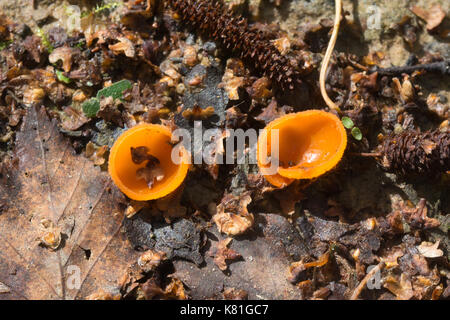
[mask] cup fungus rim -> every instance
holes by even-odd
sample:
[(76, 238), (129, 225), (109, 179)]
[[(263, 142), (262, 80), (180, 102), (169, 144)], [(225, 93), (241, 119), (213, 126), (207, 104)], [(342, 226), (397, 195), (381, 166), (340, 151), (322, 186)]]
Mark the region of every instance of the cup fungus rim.
[[(295, 167), (285, 168), (277, 167), (277, 174), (271, 176), (269, 175), (263, 175), (267, 180), (276, 187), (280, 187), (280, 184), (276, 182), (278, 178), (282, 178), (291, 180), (289, 183), (296, 179), (310, 179), (315, 178), (333, 169), (339, 162), (341, 160), (347, 145), (347, 133), (340, 119), (335, 115), (329, 112), (322, 110), (313, 109), (285, 115), (270, 122), (264, 129), (262, 134), (266, 135), (273, 128), (283, 122), (298, 118), (306, 118), (315, 115), (320, 115), (332, 120), (336, 125), (336, 132), (339, 134), (340, 142), (337, 149), (331, 157), (322, 164), (316, 166), (314, 170), (310, 170), (308, 175), (305, 170), (299, 170)], [(258, 152), (258, 165), (260, 169), (265, 167), (261, 163)], [(258, 140), (258, 149), (260, 144), (262, 140)]]
[(177, 169), (171, 179), (180, 181), (177, 183), (172, 183), (163, 189), (153, 193), (150, 188), (147, 193), (138, 193), (134, 191), (121, 181), (118, 174), (115, 169), (114, 159), (119, 151), (121, 144), (130, 136), (141, 130), (157, 130), (163, 134), (171, 138), (172, 132), (168, 127), (159, 124), (141, 123), (123, 132), (116, 140), (111, 148), (108, 160), (108, 171), (113, 181), (122, 192), (132, 200), (145, 201), (158, 199), (166, 196), (173, 192), (182, 184), (186, 177), (190, 166), (190, 153), (182, 146), (179, 147), (182, 152), (182, 160), (180, 164), (177, 164)]

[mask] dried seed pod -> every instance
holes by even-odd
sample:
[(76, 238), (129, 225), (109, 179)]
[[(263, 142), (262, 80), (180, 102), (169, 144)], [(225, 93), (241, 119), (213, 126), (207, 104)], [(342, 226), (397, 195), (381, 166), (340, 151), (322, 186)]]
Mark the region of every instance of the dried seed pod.
[(234, 17), (232, 12), (224, 8), (223, 3), (219, 0), (168, 0), (167, 2), (171, 8), (177, 12), (184, 22), (194, 29), (198, 30), (211, 37), (226, 48), (240, 55), (241, 58), (252, 65), (255, 69), (263, 74), (284, 90), (288, 89), (293, 90), (297, 83), (301, 83), (299, 70), (286, 55), (281, 54), (272, 42), (268, 34), (260, 30), (255, 30), (248, 25), (247, 19), (240, 17)]
[(442, 132), (438, 130), (421, 133), (410, 130), (397, 135), (393, 135), (387, 138), (381, 146), (382, 164), (387, 171), (395, 172), (404, 175), (409, 174), (442, 173), (450, 170), (450, 132)]

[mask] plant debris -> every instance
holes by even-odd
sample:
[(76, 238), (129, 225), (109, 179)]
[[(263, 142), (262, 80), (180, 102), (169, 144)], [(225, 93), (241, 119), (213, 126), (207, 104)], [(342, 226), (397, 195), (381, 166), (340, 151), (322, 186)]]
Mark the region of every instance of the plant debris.
[[(345, 0), (342, 7), (322, 1), (240, 0), (178, 0), (70, 1), (70, 5), (55, 1), (23, 1), (18, 5), (0, 0), (0, 261), (0, 299), (74, 299), (107, 300), (181, 299), (444, 300), (450, 297), (449, 251), (450, 203), (449, 80), (450, 73), (448, 1), (359, 1), (357, 5)], [(248, 161), (255, 146), (249, 133), (242, 142), (235, 136), (253, 130), (258, 136), (270, 122), (294, 113), (311, 110), (333, 113), (346, 129), (347, 146), (337, 166), (320, 177), (273, 186), (264, 178), (257, 164)], [(160, 148), (191, 147), (191, 160), (198, 160), (211, 150), (209, 162), (192, 161), (183, 182), (167, 196), (142, 202), (128, 197), (115, 186), (109, 173), (110, 152), (119, 136), (141, 124), (164, 126), (172, 132), (182, 128), (191, 135), (168, 138)], [(137, 178), (145, 191), (157, 190), (157, 183), (173, 175), (166, 168), (167, 158), (141, 143), (125, 149), (130, 177)], [(299, 141), (282, 141), (288, 154), (297, 144), (312, 145), (302, 134)], [(242, 143), (245, 163), (237, 150), (226, 150), (229, 142)], [(73, 272), (80, 274), (80, 287), (71, 283)], [(379, 22), (376, 18), (376, 8), (383, 9)], [(291, 128), (303, 127), (307, 123), (297, 122)]]

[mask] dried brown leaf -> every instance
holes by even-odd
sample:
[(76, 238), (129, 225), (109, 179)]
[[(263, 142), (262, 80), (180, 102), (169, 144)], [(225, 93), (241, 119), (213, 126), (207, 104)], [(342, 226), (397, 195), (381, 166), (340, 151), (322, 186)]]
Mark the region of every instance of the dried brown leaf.
[(241, 258), (241, 255), (236, 251), (232, 249), (228, 248), (228, 246), (232, 240), (232, 238), (227, 238), (219, 241), (217, 245), (217, 250), (213, 256), (214, 256), (214, 263), (218, 266), (220, 270), (224, 271), (227, 270), (228, 266), (226, 260), (235, 260)]
[(248, 192), (239, 196), (234, 196), (230, 194), (224, 196), (221, 203), (217, 206), (217, 213), (213, 216), (213, 220), (216, 224), (219, 231), (229, 235), (238, 235), (243, 233), (251, 227), (254, 222), (254, 218), (252, 214), (247, 211), (247, 206), (252, 200)]
[[(115, 297), (118, 293), (117, 279), (122, 275), (130, 261), (135, 261), (137, 253), (133, 251), (122, 231), (123, 212), (119, 205), (123, 200), (123, 196), (113, 185), (108, 175), (92, 165), (88, 159), (73, 152), (69, 143), (58, 132), (56, 124), (48, 119), (44, 108), (37, 110), (31, 106), (23, 120), (21, 131), (17, 133), (15, 154), (17, 158), (8, 168), (4, 169), (7, 173), (0, 186), (0, 203), (4, 204), (0, 220), (0, 281), (10, 288), (10, 293), (0, 296), (7, 299), (19, 298), (24, 299), (76, 299), (83, 298), (103, 290)], [(34, 241), (42, 235), (38, 224), (45, 219), (61, 232), (62, 241), (55, 251), (40, 245)]]
[(436, 3), (428, 10), (422, 8), (417, 6), (413, 6), (411, 9), (412, 12), (419, 17), (427, 22), (427, 26), (426, 27), (428, 31), (431, 31), (437, 27), (441, 24), (446, 15), (445, 11), (442, 9), (441, 5)]
[(62, 116), (62, 118), (61, 127), (65, 130), (69, 131), (73, 131), (77, 130), (89, 121), (89, 120), (84, 114), (81, 110), (78, 110), (72, 107), (66, 107)]
[(383, 286), (391, 292), (396, 296), (398, 300), (407, 300), (411, 299), (414, 295), (411, 282), (406, 275), (402, 273), (400, 277), (400, 279), (395, 278), (392, 276), (387, 277)]
[(182, 112), (182, 116), (186, 119), (191, 120), (199, 120), (203, 119), (203, 120), (207, 119), (213, 115), (214, 115), (215, 111), (214, 107), (210, 106), (204, 109), (197, 105), (195, 105), (192, 109), (188, 109)]
[(160, 265), (162, 261), (166, 260), (166, 253), (159, 251), (148, 250), (140, 256), (138, 260), (138, 264), (142, 271), (144, 272), (148, 272), (153, 271), (156, 267)]
[(172, 279), (171, 283), (167, 286), (164, 292), (167, 298), (173, 298), (181, 300), (186, 300), (188, 297), (184, 289), (184, 285), (183, 284), (180, 280), (176, 278), (172, 278)]
[(73, 55), (74, 55), (76, 51), (77, 50), (68, 46), (63, 46), (55, 49), (54, 50), (49, 56), (49, 62), (53, 64), (54, 64), (61, 60), (63, 69), (66, 72), (70, 72), (73, 60)]
[(96, 147), (90, 140), (86, 146), (86, 151), (85, 153), (86, 157), (93, 161), (94, 165), (99, 166), (103, 165), (106, 161), (105, 157), (108, 150), (108, 146), (104, 145), (106, 146)]
[(435, 258), (443, 256), (443, 251), (440, 249), (438, 249), (440, 242), (441, 241), (437, 241), (436, 243), (427, 242), (423, 241), (419, 246), (417, 246), (418, 251), (425, 257), (428, 258)]
[(120, 37), (117, 39), (119, 42), (113, 45), (109, 45), (109, 49), (113, 51), (116, 55), (123, 52), (127, 57), (131, 58), (135, 57), (136, 52), (134, 47), (133, 42), (125, 37)]

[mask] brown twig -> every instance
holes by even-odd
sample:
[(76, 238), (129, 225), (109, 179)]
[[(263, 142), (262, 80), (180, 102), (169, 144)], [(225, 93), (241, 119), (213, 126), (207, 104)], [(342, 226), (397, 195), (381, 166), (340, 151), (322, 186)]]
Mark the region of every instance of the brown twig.
[(404, 74), (410, 74), (416, 71), (422, 70), (428, 72), (439, 73), (443, 75), (450, 75), (450, 60), (445, 60), (443, 61), (430, 63), (428, 64), (421, 64), (417, 65), (396, 67), (382, 68), (376, 66), (370, 69), (369, 72), (370, 73), (378, 72), (379, 75), (384, 76), (398, 76)]
[(375, 153), (350, 153), (348, 154), (352, 156), (369, 157), (381, 157), (383, 154), (379, 152)]
[(366, 275), (355, 289), (352, 294), (350, 298), (350, 300), (355, 300), (357, 299), (367, 283), (376, 273), (381, 271), (384, 267), (386, 262), (382, 261), (376, 266)]

